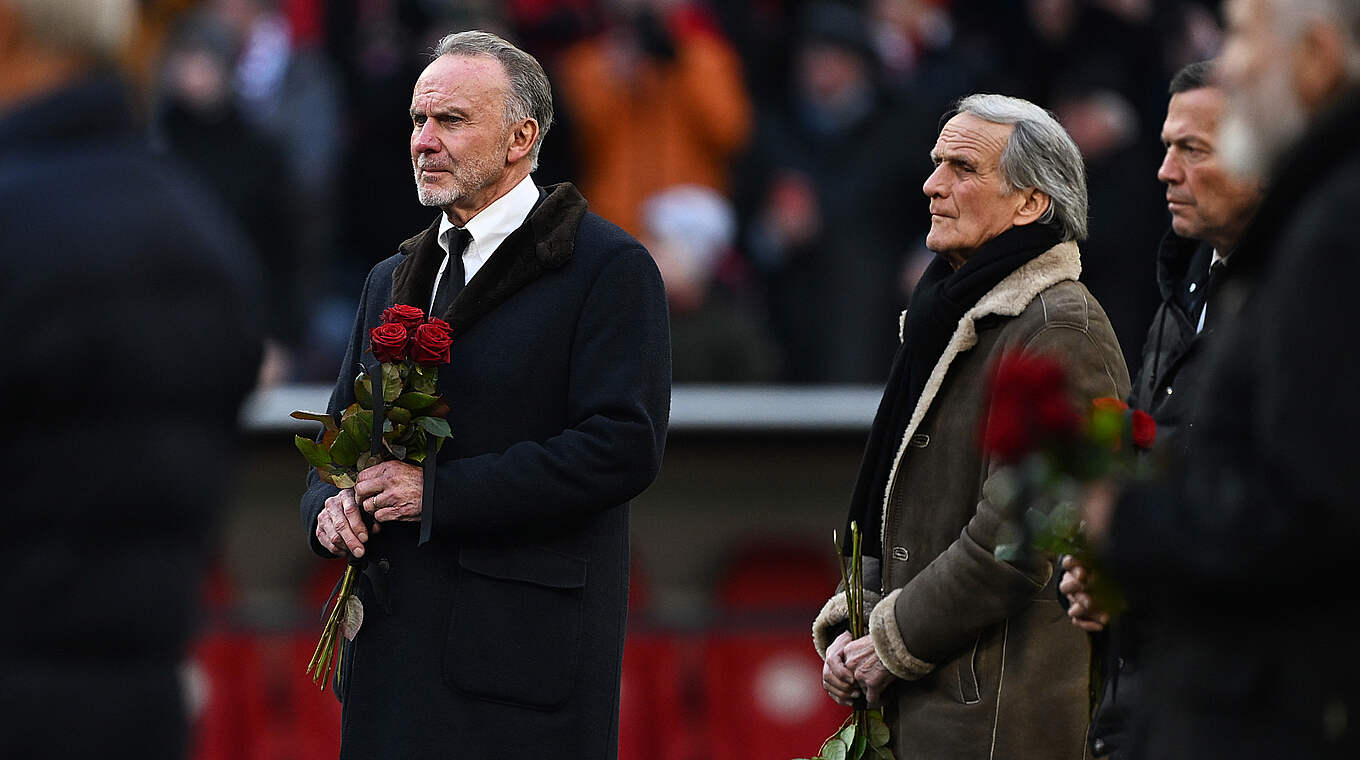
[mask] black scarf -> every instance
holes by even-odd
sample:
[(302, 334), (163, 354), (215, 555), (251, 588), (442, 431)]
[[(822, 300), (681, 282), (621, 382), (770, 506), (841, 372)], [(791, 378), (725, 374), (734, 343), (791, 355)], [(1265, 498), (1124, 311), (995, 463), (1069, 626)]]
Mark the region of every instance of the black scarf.
[(943, 256), (937, 256), (926, 270), (912, 294), (903, 329), (903, 339), (895, 358), (871, 431), (853, 493), (848, 520), (857, 520), (863, 537), (863, 554), (881, 557), (880, 534), (881, 505), (899, 445), (925, 385), (964, 314), (1006, 277), (1062, 240), (1059, 231), (1045, 224), (1034, 223), (1009, 229), (981, 246), (956, 272)]

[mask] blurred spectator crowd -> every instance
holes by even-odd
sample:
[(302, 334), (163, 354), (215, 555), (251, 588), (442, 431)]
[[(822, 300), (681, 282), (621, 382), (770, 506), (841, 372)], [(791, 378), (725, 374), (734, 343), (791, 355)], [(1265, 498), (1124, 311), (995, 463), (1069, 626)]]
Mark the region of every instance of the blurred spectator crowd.
[(930, 255), (922, 243), (929, 219), (921, 190), (940, 118), (955, 98), (971, 92), (1000, 92), (1030, 99), (1055, 111), (1086, 157), (1091, 195), (1091, 237), (1084, 245), (1084, 280), (1112, 317), (1132, 370), (1157, 299), (1153, 256), (1167, 222), (1156, 175), (1167, 82), (1176, 68), (1216, 54), (1220, 35), (1217, 2), (1184, 0), (871, 0), (865, 2), (632, 0), (200, 0), (175, 19), (156, 69), (151, 123), (158, 143), (216, 190), (247, 231), (267, 269), (270, 336), (263, 383), (333, 380), (365, 272), (433, 217), (415, 198), (407, 153), (410, 89), (438, 37), (461, 28), (483, 28), (505, 35), (539, 57), (553, 83), (559, 118), (545, 144), (537, 183), (574, 182), (598, 212), (642, 239), (659, 263), (671, 299), (675, 382), (882, 383), (897, 342), (897, 319)]

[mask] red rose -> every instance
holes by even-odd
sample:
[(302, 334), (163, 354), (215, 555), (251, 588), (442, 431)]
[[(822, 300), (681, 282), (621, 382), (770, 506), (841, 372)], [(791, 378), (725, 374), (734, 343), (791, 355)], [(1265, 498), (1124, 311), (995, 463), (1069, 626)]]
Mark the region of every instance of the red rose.
[(396, 323), (401, 325), (409, 332), (413, 331), (424, 321), (425, 315), (421, 309), (405, 304), (397, 304), (384, 310), (381, 316), (383, 324)]
[(1041, 399), (1034, 409), (1039, 429), (1044, 436), (1061, 439), (1071, 436), (1080, 430), (1082, 420), (1067, 397), (1058, 388), (1058, 393), (1053, 393)]
[(1125, 402), (1115, 397), (1103, 397), (1093, 400), (1092, 405), (1095, 409), (1108, 411), (1116, 413), (1121, 413), (1129, 408)]
[(386, 363), (401, 361), (407, 357), (407, 328), (398, 322), (388, 322), (372, 329), (370, 333), (370, 346), (373, 353), (381, 362)]
[(1022, 416), (1017, 414), (997, 414), (994, 408), (992, 417), (988, 421), (985, 428), (982, 443), (983, 450), (990, 455), (1002, 461), (1009, 462), (1020, 461), (1033, 447), (1032, 438)]
[(982, 439), (983, 452), (1005, 461), (1016, 461), (1028, 454), (1044, 439), (1069, 437), (1079, 431), (1081, 419), (1066, 397), (1066, 372), (1060, 363), (1048, 357), (1011, 353), (1002, 356), (991, 372), (990, 406)]
[(1156, 435), (1156, 424), (1153, 418), (1142, 410), (1134, 410), (1132, 417), (1132, 436), (1134, 445), (1139, 449), (1148, 450), (1152, 448)]
[(421, 325), (416, 329), (415, 336), (411, 351), (411, 358), (422, 366), (430, 366), (450, 362), (450, 354), (451, 338), (448, 325), (441, 320), (434, 319), (429, 322)]

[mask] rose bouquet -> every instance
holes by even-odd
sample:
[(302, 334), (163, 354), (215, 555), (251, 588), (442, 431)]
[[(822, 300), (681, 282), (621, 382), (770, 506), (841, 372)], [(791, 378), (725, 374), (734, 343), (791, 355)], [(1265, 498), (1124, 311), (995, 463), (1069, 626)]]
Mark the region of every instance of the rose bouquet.
[[(438, 366), (449, 362), (451, 339), (449, 326), (438, 318), (428, 318), (419, 308), (398, 304), (383, 311), (381, 324), (369, 332), (369, 351), (378, 362), (377, 368), (361, 368), (354, 381), (354, 402), (342, 411), (338, 421), (329, 413), (294, 411), (292, 418), (322, 422), (324, 429), (319, 440), (295, 435), (295, 446), (317, 471), (320, 479), (342, 489), (353, 488), (361, 471), (388, 459), (421, 465), (432, 458), (452, 432), (444, 417), (450, 409), (438, 395)], [(364, 560), (351, 559), (338, 585), (326, 618), (322, 635), (307, 670), (315, 682), (324, 685), (333, 673), (338, 681), (340, 664), (337, 633), (352, 641), (362, 621), (362, 606), (353, 591)]]
[[(1008, 507), (1011, 519), (1004, 524), (994, 553), (999, 560), (1016, 561), (1032, 551), (1051, 556), (1070, 554), (1088, 563), (1093, 560), (1082, 525), (1079, 507), (1083, 486), (1095, 480), (1138, 473), (1147, 465), (1137, 452), (1150, 449), (1156, 436), (1156, 423), (1142, 410), (1130, 410), (1123, 401), (1110, 397), (1096, 399), (1084, 410), (1071, 401), (1064, 366), (1049, 357), (1020, 354), (1003, 354), (990, 375), (990, 404), (981, 441), (984, 453), (1003, 463), (988, 483), (991, 497)], [(1121, 606), (1113, 589), (1091, 589), (1105, 598), (1111, 610)]]

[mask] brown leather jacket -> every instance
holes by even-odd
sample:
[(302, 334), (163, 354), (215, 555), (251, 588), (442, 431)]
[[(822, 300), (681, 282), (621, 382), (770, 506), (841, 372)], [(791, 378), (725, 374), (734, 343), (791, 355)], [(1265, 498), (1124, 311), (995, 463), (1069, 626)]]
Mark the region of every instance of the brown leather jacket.
[[(986, 373), (1001, 353), (1018, 350), (1055, 356), (1066, 364), (1073, 397), (1083, 405), (1100, 396), (1126, 397), (1129, 377), (1117, 339), (1102, 308), (1080, 282), (1080, 254), (1074, 241), (1057, 245), (1009, 275), (963, 317), (923, 391), (900, 446), (886, 493), (883, 517), (881, 587), (884, 594), (870, 614), (870, 629), (878, 656), (899, 679), (886, 693), (885, 717), (892, 730), (894, 754), (900, 758), (984, 758), (1055, 760), (1085, 757), (1090, 649), (1086, 635), (1070, 624), (1056, 600), (1054, 566), (1042, 557), (1022, 565), (998, 561), (992, 553), (1006, 512), (992, 501), (988, 478), (997, 465), (982, 455), (978, 444), (986, 410)], [(814, 624), (814, 641), (822, 654), (845, 617), (844, 602), (831, 599)]]

